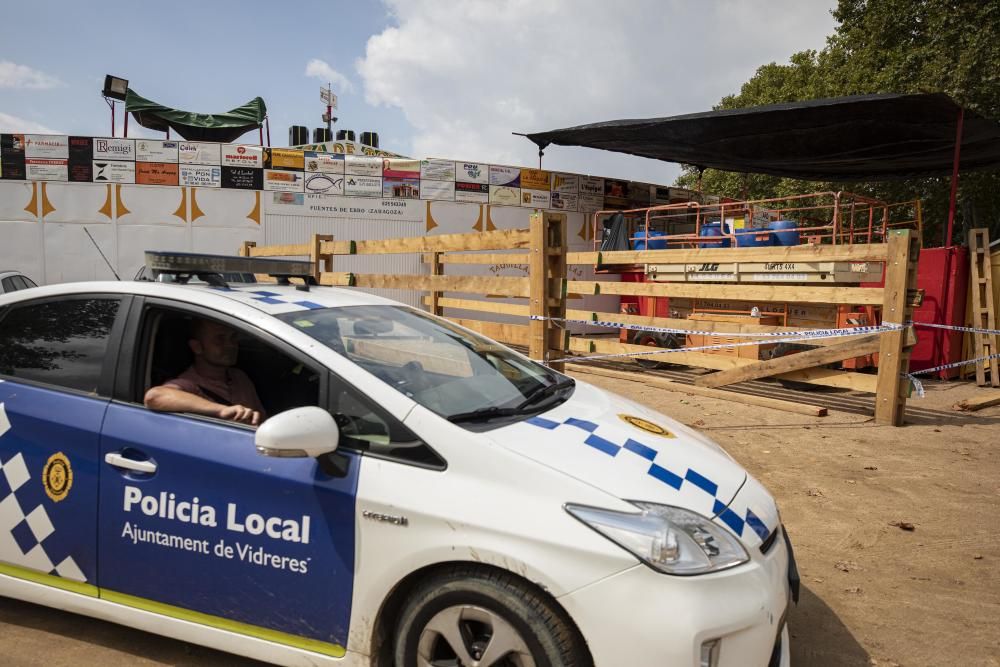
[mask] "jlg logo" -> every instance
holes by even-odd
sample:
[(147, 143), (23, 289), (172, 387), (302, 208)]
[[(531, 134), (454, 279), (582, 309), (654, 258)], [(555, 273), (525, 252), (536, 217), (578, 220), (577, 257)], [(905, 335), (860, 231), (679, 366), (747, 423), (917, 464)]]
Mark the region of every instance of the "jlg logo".
[(719, 267), (719, 263), (703, 263), (698, 270), (700, 272), (713, 272), (718, 271)]

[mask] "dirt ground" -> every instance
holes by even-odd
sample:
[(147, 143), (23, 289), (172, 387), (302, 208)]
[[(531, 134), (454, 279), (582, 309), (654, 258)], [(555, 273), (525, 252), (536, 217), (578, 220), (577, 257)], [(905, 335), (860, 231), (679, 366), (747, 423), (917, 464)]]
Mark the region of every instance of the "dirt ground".
[[(639, 383), (582, 374), (578, 377), (647, 404), (708, 433), (767, 486), (777, 499), (795, 548), (803, 585), (799, 606), (790, 614), (793, 664), (811, 666), (1000, 666), (1000, 406), (965, 415), (950, 409), (954, 403), (983, 391), (967, 383), (927, 383), (927, 398), (910, 400), (907, 427), (877, 427), (871, 421), (872, 398), (843, 392), (790, 392), (770, 383), (746, 383), (740, 390), (824, 405), (831, 409), (827, 417), (815, 418), (649, 388)], [(0, 599), (0, 654), (3, 665), (52, 667), (94, 665), (252, 666), (258, 663), (29, 604)], [(682, 380), (686, 376), (665, 370), (665, 376)], [(912, 524), (912, 532), (897, 524)]]

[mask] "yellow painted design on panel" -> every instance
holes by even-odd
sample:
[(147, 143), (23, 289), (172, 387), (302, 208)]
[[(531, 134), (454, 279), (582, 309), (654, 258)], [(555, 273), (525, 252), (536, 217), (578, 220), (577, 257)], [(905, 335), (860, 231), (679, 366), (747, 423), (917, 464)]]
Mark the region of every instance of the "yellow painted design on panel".
[(495, 231), (497, 228), (492, 220), (491, 213), (491, 206), (486, 204), (486, 231)]
[(483, 206), (481, 203), (479, 206), (479, 215), (476, 222), (473, 226), (473, 229), (479, 232), (483, 232), (483, 224), (484, 220), (483, 211)]
[(131, 212), (125, 205), (121, 197), (122, 185), (116, 183), (116, 203), (117, 209), (116, 216), (119, 218), (130, 213)]
[(56, 210), (49, 200), (47, 196), (47, 183), (43, 182), (41, 185), (42, 203), (42, 216), (43, 218)]
[(426, 201), (426, 232), (430, 232), (434, 228), (438, 226), (438, 223), (434, 219), (431, 210), (432, 201)]
[(261, 224), (260, 217), (260, 213), (261, 195), (260, 191), (255, 191), (255, 203), (254, 207), (251, 211), (246, 217), (252, 221), (259, 225)]
[(197, 188), (191, 188), (191, 222), (193, 222), (199, 218), (205, 215), (201, 209), (198, 206), (196, 198)]
[(187, 187), (180, 187), (181, 199), (179, 207), (175, 211), (173, 215), (180, 218), (183, 221), (187, 222), (187, 215), (186, 211), (187, 207)]
[(584, 216), (584, 220), (579, 231), (578, 236), (583, 240), (591, 240), (592, 234), (592, 221), (587, 217), (589, 216)]
[(105, 204), (97, 211), (110, 219), (112, 218), (112, 184), (107, 184), (107, 194)]
[(23, 210), (33, 215), (37, 216), (37, 210), (38, 192), (37, 194), (38, 183), (32, 183), (32, 197), (29, 203)]

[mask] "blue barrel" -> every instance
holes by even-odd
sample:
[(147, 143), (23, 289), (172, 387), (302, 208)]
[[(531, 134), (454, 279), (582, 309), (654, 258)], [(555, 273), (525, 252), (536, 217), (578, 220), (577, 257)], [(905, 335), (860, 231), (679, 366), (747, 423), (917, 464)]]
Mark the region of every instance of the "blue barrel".
[(720, 222), (708, 222), (701, 225), (699, 235), (701, 237), (711, 238), (716, 240), (706, 241), (699, 241), (699, 245), (706, 248), (719, 247), (730, 247), (730, 239), (727, 237), (723, 237), (723, 234)]
[(755, 229), (743, 229), (741, 230), (735, 230), (735, 243), (737, 247), (757, 247), (770, 246), (774, 245), (774, 240), (773, 235), (769, 230)]
[(796, 229), (798, 225), (797, 221), (787, 220), (778, 220), (770, 222), (769, 229), (773, 231), (774, 245), (783, 246), (795, 246), (800, 244), (800, 232)]
[[(666, 233), (654, 230), (649, 230), (645, 235), (641, 232), (636, 234), (637, 239), (633, 243), (634, 250), (644, 250), (667, 249), (667, 240), (659, 237), (666, 237)], [(647, 246), (648, 239), (648, 248)]]

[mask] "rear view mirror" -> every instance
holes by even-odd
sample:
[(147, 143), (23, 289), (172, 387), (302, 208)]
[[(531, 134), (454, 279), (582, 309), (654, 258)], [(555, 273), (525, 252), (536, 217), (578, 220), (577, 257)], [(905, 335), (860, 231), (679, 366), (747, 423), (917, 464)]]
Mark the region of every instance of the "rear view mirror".
[(302, 407), (283, 412), (268, 419), (256, 430), (255, 443), (258, 452), (264, 456), (281, 457), (316, 457), (336, 451), (339, 440), (339, 429), (334, 419), (327, 411), (317, 407)]

